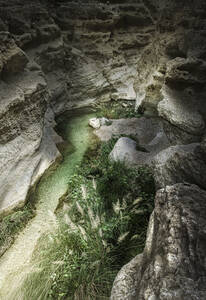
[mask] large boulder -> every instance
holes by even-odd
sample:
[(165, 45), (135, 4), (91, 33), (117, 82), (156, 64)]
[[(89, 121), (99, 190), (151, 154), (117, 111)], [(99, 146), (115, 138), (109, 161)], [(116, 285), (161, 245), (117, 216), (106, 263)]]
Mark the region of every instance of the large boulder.
[(112, 120), (112, 124), (108, 126), (103, 126), (99, 129), (94, 132), (100, 139), (102, 141), (107, 141), (114, 137), (123, 136), (123, 135), (127, 136), (131, 136), (138, 140), (138, 143), (149, 152), (151, 151), (158, 152), (168, 147), (170, 144), (165, 134), (163, 127), (163, 123), (160, 119), (154, 118), (150, 118), (143, 117), (139, 118), (134, 118), (124, 119)]
[(159, 188), (163, 188), (164, 186), (182, 182), (187, 182), (196, 184), (205, 189), (206, 179), (206, 157), (201, 148), (200, 144), (196, 143), (185, 145), (178, 145), (169, 147), (156, 155), (153, 160), (154, 166), (154, 170), (156, 185)]
[(113, 300), (150, 300), (204, 300), (206, 297), (206, 292), (205, 287), (206, 283), (205, 244), (205, 233), (206, 223), (205, 219), (206, 205), (206, 192), (195, 185), (184, 184), (180, 183), (171, 186), (167, 186), (157, 192), (154, 212), (151, 216), (147, 235), (147, 239), (143, 255), (134, 260), (120, 271), (114, 283), (111, 298)]
[(205, 127), (205, 123), (202, 117), (198, 111), (198, 105), (195, 106), (191, 101), (191, 95), (167, 88), (163, 90), (164, 99), (158, 103), (158, 108), (159, 116), (163, 117), (173, 125), (177, 127), (190, 134), (197, 135), (201, 135)]
[(114, 282), (111, 296), (111, 300), (136, 300), (136, 285), (138, 280), (140, 279), (139, 274), (137, 271), (140, 266), (141, 268), (142, 258), (143, 254), (139, 254), (141, 255), (138, 255), (129, 262), (128, 264), (124, 265), (117, 275)]
[(144, 117), (140, 118), (122, 119), (116, 120), (112, 120), (112, 124), (108, 126), (102, 126), (94, 132), (102, 141), (107, 141), (113, 137), (120, 137), (117, 141), (110, 155), (110, 159), (117, 161), (123, 161), (129, 166), (136, 167), (145, 164), (151, 164), (153, 157), (158, 153), (169, 146), (170, 144), (167, 138), (163, 129), (163, 124), (160, 119), (152, 118), (147, 118)]
[[(115, 145), (109, 156), (111, 160), (115, 161), (119, 161), (124, 162), (129, 165), (132, 165), (140, 163), (140, 157), (138, 160), (138, 153), (136, 149), (136, 145), (137, 146), (135, 141), (131, 139), (126, 137), (119, 138)], [(142, 160), (144, 160), (144, 152), (143, 155)]]

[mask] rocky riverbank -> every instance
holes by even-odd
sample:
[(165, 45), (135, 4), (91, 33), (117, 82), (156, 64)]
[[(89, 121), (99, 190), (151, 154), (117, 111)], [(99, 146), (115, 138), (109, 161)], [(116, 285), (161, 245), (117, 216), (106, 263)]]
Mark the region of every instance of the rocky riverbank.
[[(206, 159), (205, 121), (206, 117), (205, 97), (206, 93), (206, 49), (205, 45), (206, 29), (206, 5), (203, 0), (179, 1), (146, 0), (138, 1), (63, 1), (24, 1), (12, 0), (8, 2), (0, 0), (0, 144), (0, 214), (7, 214), (14, 208), (24, 205), (30, 188), (36, 183), (43, 173), (60, 155), (56, 145), (61, 140), (54, 131), (55, 118), (58, 114), (74, 107), (90, 105), (97, 101), (122, 100), (134, 100), (139, 111), (144, 112), (144, 117), (137, 120), (126, 120), (121, 125), (116, 121), (108, 127), (107, 137), (114, 133), (116, 129), (130, 133), (130, 126), (147, 152), (143, 152), (133, 148), (128, 157), (138, 163), (144, 161), (153, 162), (157, 191), (155, 208), (150, 221), (146, 246), (143, 254), (124, 268), (115, 281), (112, 293), (112, 299), (175, 299), (205, 299), (205, 288), (206, 268), (204, 260), (205, 244), (205, 222), (203, 217), (205, 213)], [(111, 155), (117, 157), (119, 144)], [(127, 150), (128, 140), (121, 141)]]

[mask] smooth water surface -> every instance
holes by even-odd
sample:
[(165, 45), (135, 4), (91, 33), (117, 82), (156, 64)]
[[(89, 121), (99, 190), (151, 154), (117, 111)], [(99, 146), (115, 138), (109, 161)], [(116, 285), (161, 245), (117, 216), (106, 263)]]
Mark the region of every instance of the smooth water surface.
[(55, 170), (46, 172), (41, 179), (33, 196), (36, 202), (36, 216), (30, 221), (22, 232), (18, 236), (13, 244), (0, 259), (0, 299), (20, 300), (23, 299), (21, 295), (17, 297), (19, 291), (19, 287), (24, 280), (28, 272), (30, 272), (32, 267), (32, 256), (40, 238), (47, 232), (51, 231), (56, 222), (56, 218), (54, 213), (59, 203), (59, 199), (66, 193), (70, 176), (74, 173), (76, 166), (81, 163), (84, 154), (91, 140), (91, 128), (89, 128), (88, 123), (89, 119), (94, 116), (94, 113), (82, 112), (80, 110), (60, 117), (58, 121), (60, 122), (57, 128), (59, 134), (60, 132), (66, 141), (64, 144), (63, 159), (62, 161)]
[(88, 123), (89, 119), (94, 116), (94, 113), (82, 112), (81, 110), (75, 112), (62, 115), (59, 119), (57, 129), (58, 133), (61, 134), (66, 143), (64, 143), (63, 160), (54, 172), (42, 179), (38, 187), (36, 198), (38, 204), (36, 209), (44, 211), (48, 209), (54, 211), (58, 204), (58, 199), (65, 193), (67, 189), (67, 185), (70, 177), (73, 174), (76, 167), (81, 161), (86, 150), (88, 146), (91, 141), (90, 134), (91, 136), (91, 128), (89, 128)]

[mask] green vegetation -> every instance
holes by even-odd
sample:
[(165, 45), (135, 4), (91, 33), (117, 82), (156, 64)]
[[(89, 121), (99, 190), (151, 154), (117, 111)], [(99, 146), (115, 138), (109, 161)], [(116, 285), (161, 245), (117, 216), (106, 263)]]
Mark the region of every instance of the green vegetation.
[(100, 103), (97, 107), (98, 109), (97, 113), (97, 117), (104, 117), (110, 119), (115, 119), (128, 118), (137, 117), (135, 118), (142, 116), (136, 111), (135, 110), (135, 106), (134, 108), (135, 102), (133, 101), (127, 101), (129, 100), (123, 101), (119, 101), (121, 100), (115, 101), (114, 100), (109, 102), (104, 103)]
[(95, 142), (85, 154), (82, 162), (68, 182), (68, 192), (58, 216), (58, 229), (56, 233), (44, 238), (41, 242), (34, 258), (34, 270), (29, 276), (23, 286), (24, 299), (57, 299), (94, 300), (109, 299), (112, 283), (119, 269), (132, 258), (143, 251), (149, 217), (153, 209), (153, 204), (155, 189), (152, 175), (148, 167), (142, 167), (137, 170), (128, 168), (121, 162), (114, 163), (108, 160), (108, 156), (117, 139), (113, 139), (109, 142), (101, 144)]
[(32, 206), (33, 205), (28, 204), (27, 205), (8, 216), (4, 217), (0, 220), (0, 256), (3, 255), (6, 250), (11, 246), (15, 239), (15, 238), (20, 231), (24, 228), (27, 223), (34, 215), (34, 210)]

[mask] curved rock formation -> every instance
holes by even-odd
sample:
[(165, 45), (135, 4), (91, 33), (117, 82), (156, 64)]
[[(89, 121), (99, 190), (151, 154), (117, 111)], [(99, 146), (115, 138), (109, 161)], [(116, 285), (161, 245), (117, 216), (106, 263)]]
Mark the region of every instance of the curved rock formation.
[(7, 213), (12, 208), (24, 204), (30, 187), (35, 184), (45, 169), (60, 156), (56, 146), (60, 139), (53, 130), (55, 115), (72, 108), (89, 105), (94, 102), (124, 99), (136, 101), (136, 108), (144, 112), (146, 117), (161, 118), (161, 132), (165, 134), (165, 143), (162, 147), (158, 135), (147, 150), (151, 151), (158, 142), (160, 147), (153, 159), (157, 190), (155, 209), (151, 218), (145, 252), (126, 266), (120, 272), (114, 284), (111, 299), (118, 299), (206, 299), (205, 287), (206, 267), (204, 259), (205, 245), (205, 197), (206, 179), (205, 175), (206, 153), (205, 125), (206, 113), (205, 97), (206, 92), (206, 4), (204, 0), (180, 0), (98, 1), (36, 0), (26, 1), (12, 0), (8, 1), (0, 0), (0, 169), (1, 173), (0, 186), (0, 213)]

